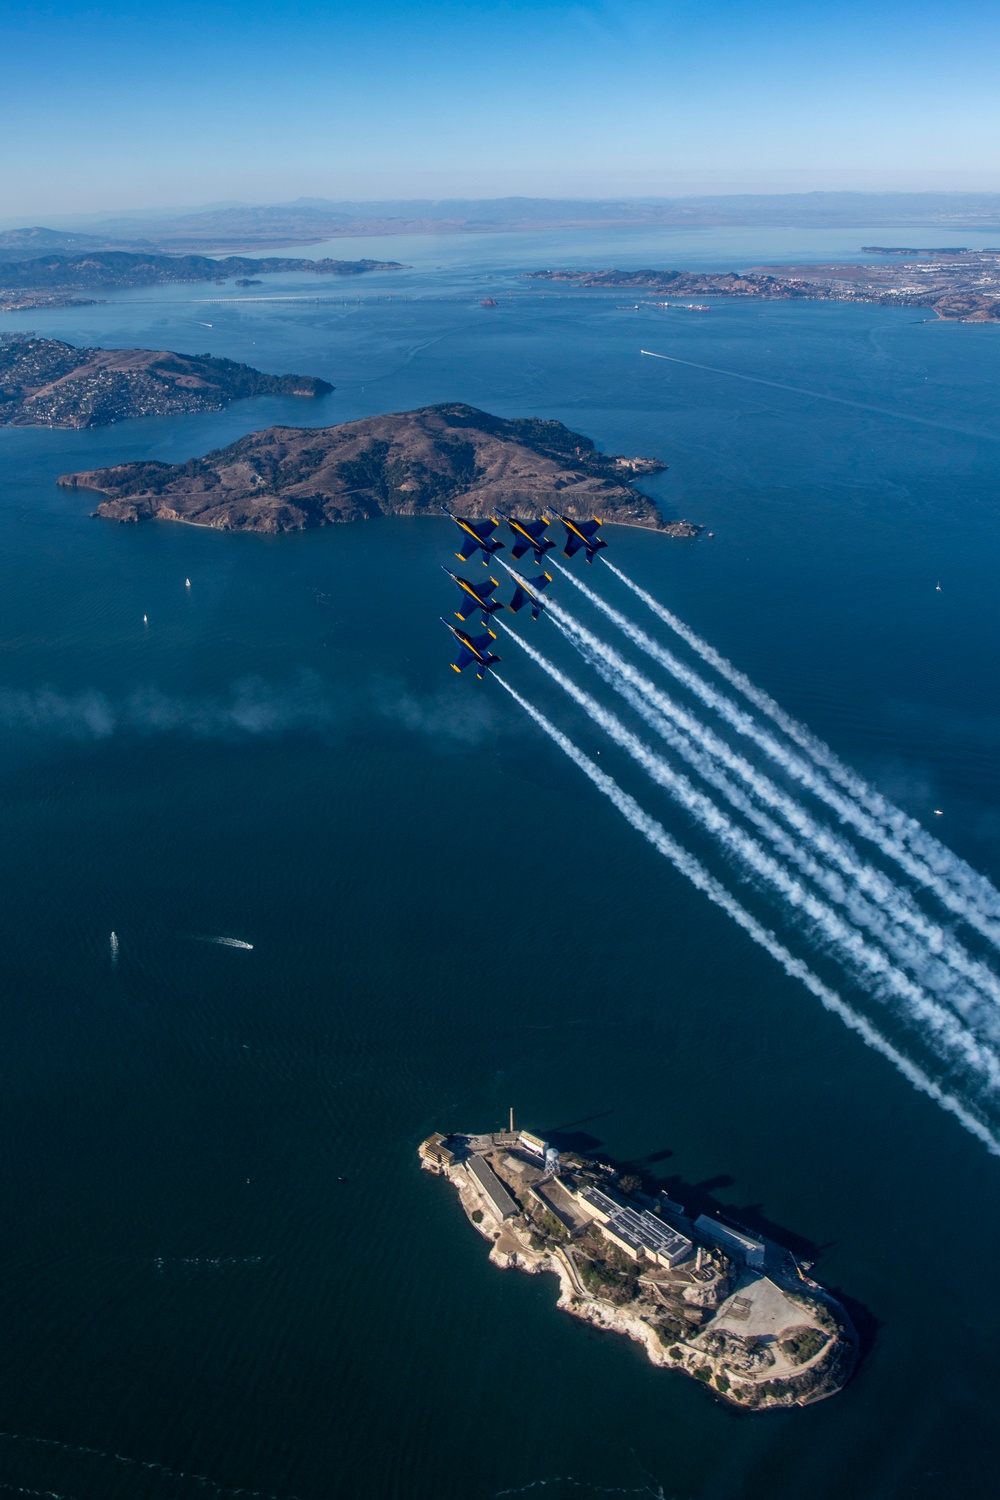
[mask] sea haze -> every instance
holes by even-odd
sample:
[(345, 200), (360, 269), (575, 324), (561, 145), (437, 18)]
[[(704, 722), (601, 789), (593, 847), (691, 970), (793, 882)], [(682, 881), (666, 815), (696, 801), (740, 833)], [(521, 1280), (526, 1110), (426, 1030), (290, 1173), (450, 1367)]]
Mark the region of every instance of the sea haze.
[[(1000, 881), (996, 479), (1000, 332), (928, 320), (921, 310), (818, 303), (714, 302), (709, 313), (630, 307), (628, 297), (523, 281), (519, 272), (556, 264), (720, 267), (853, 254), (884, 231), (672, 231), (351, 241), (351, 254), (406, 260), (411, 268), (344, 286), (288, 275), (251, 289), (164, 286), (80, 308), (5, 315), (4, 324), (81, 344), (179, 349), (323, 377), (337, 389), (314, 403), (271, 397), (206, 414), (87, 431), (0, 431), (0, 688), (4, 992), (0, 1021), (5, 1359), (0, 1370), (0, 1484), (80, 1500), (202, 1500), (241, 1489), (284, 1500), (618, 1493), (719, 1500), (884, 1500), (992, 1494), (999, 1316), (988, 1280), (1000, 1227), (997, 1157), (848, 1030), (663, 861), (499, 689), (447, 668), (453, 532), (446, 521), (387, 520), (271, 538), (89, 520), (96, 497), (55, 487), (57, 475), (133, 458), (186, 459), (270, 423), (319, 425), (446, 400), (561, 420), (614, 452), (662, 457), (670, 469), (647, 484), (668, 517), (688, 516), (715, 533), (692, 543), (609, 527), (609, 556), (974, 867)], [(753, 1418), (724, 1409), (691, 1381), (651, 1368), (641, 1350), (555, 1312), (556, 1282), (494, 1270), (446, 1185), (418, 1172), (415, 1146), (429, 1131), (497, 1126), (513, 1103), (523, 1124), (589, 1142), (663, 1180), (681, 1199), (755, 1210), (811, 1247), (819, 1276), (849, 1299), (869, 1351), (852, 1385), (816, 1408)], [(917, 1035), (735, 865), (500, 632), (503, 672), (828, 982), (917, 1056)], [(524, 637), (637, 727), (549, 621), (519, 622)], [(600, 563), (575, 574), (673, 650), (684, 649)], [(656, 670), (557, 574), (555, 598), (652, 676)], [(938, 1080), (962, 1095), (966, 1073), (945, 1059)]]

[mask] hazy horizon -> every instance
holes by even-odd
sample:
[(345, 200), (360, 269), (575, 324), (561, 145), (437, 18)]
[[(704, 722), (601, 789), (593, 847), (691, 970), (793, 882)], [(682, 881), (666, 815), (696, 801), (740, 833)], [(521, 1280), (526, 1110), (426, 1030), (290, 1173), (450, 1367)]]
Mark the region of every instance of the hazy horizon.
[[(540, 226), (555, 228), (603, 227), (694, 228), (713, 226), (839, 227), (956, 234), (1000, 230), (1000, 193), (817, 191), (806, 193), (540, 197), (517, 195), (488, 198), (333, 199), (311, 196), (271, 203), (231, 199), (198, 204), (145, 206), (126, 211), (39, 214), (32, 224), (17, 215), (0, 217), (0, 235), (12, 245), (11, 235), (42, 230), (61, 236), (75, 235), (78, 248), (95, 247), (99, 241), (152, 244), (158, 232), (166, 245), (180, 230), (201, 238), (229, 233), (234, 242), (250, 227), (250, 241), (261, 234), (277, 245), (285, 232), (292, 241), (372, 234), (418, 233), (440, 223), (442, 234), (459, 229), (516, 230)], [(41, 241), (42, 252), (57, 247)]]

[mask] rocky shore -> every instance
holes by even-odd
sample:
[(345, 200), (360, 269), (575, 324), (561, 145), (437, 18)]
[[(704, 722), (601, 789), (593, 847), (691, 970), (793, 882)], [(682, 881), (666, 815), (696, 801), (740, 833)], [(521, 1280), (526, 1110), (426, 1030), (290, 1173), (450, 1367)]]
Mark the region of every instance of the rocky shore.
[[(490, 1245), (490, 1260), (499, 1268), (557, 1275), (559, 1285), (558, 1309), (641, 1344), (654, 1366), (681, 1371), (736, 1408), (755, 1411), (812, 1404), (838, 1392), (850, 1377), (858, 1357), (858, 1338), (844, 1309), (785, 1248), (712, 1220), (688, 1218), (681, 1205), (648, 1197), (610, 1165), (565, 1153), (560, 1156), (525, 1132), (504, 1131), (485, 1135), (430, 1136), (420, 1147), (421, 1166), (451, 1182), (470, 1223)], [(642, 1229), (630, 1234), (627, 1224), (649, 1223), (645, 1250)]]
[(599, 452), (591, 440), (556, 421), (500, 418), (461, 403), (449, 403), (317, 429), (272, 427), (186, 463), (139, 462), (62, 476), (59, 484), (99, 491), (106, 496), (95, 514), (124, 522), (157, 518), (232, 530), (276, 533), (383, 515), (440, 516), (444, 505), (458, 505), (466, 515), (486, 518), (501, 509), (525, 518), (557, 513), (645, 527), (679, 537), (696, 536), (701, 528), (686, 520), (665, 521), (654, 501), (637, 489), (632, 480), (666, 468), (658, 459), (614, 457)]

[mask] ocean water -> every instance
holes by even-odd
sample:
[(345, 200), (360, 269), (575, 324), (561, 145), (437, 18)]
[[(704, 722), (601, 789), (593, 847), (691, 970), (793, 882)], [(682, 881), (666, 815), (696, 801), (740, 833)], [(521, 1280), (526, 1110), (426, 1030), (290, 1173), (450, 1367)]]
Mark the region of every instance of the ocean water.
[[(560, 419), (615, 452), (657, 454), (670, 466), (649, 485), (667, 514), (701, 521), (715, 534), (691, 544), (609, 528), (609, 555), (970, 864), (1000, 881), (997, 578), (998, 330), (929, 321), (921, 309), (718, 302), (707, 315), (653, 309), (522, 280), (520, 271), (551, 264), (727, 264), (847, 254), (886, 232), (724, 234), (537, 236), (334, 242), (319, 252), (406, 260), (410, 268), (341, 285), (289, 275), (254, 289), (175, 287), (123, 294), (95, 307), (9, 315), (3, 323), (81, 342), (200, 350), (327, 378), (337, 389), (323, 401), (257, 400), (210, 415), (131, 422), (94, 432), (0, 431), (0, 749), (2, 986), (0, 1488), (84, 1500), (194, 1500), (240, 1492), (291, 1500), (650, 1494), (677, 1500), (867, 1500), (995, 1493), (997, 1157), (836, 1020), (663, 861), (498, 688), (448, 670), (449, 524), (396, 519), (272, 539), (90, 520), (93, 497), (55, 487), (58, 474), (142, 455), (178, 461), (275, 421), (317, 425), (444, 400)], [(415, 1146), (430, 1131), (499, 1125), (512, 1104), (523, 1123), (635, 1163), (693, 1205), (714, 1202), (785, 1231), (852, 1306), (867, 1352), (847, 1390), (814, 1408), (752, 1417), (725, 1409), (691, 1381), (652, 1369), (641, 1350), (555, 1312), (555, 1281), (494, 1270), (446, 1184), (418, 1172)], [(501, 637), (502, 671), (844, 995), (905, 1046), (914, 1035), (609, 743), (514, 644)], [(614, 698), (545, 619), (515, 627), (605, 704)], [(575, 573), (668, 645), (670, 635), (601, 567)], [(555, 597), (638, 663), (639, 657), (560, 579)], [(961, 1095), (969, 1080), (942, 1064), (941, 1080)]]

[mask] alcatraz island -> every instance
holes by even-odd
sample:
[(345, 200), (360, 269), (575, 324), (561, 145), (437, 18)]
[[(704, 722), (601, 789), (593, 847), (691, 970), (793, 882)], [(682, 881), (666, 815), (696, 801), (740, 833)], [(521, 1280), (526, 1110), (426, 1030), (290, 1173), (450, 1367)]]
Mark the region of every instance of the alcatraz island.
[(556, 1274), (560, 1283), (558, 1307), (576, 1317), (642, 1343), (652, 1364), (684, 1372), (725, 1401), (747, 1410), (810, 1405), (839, 1391), (850, 1377), (858, 1357), (858, 1337), (845, 1310), (787, 1248), (706, 1214), (692, 1218), (662, 1192), (655, 1199), (641, 1192), (641, 1184), (607, 1163), (554, 1147), (530, 1131), (515, 1129), (512, 1111), (509, 1129), (478, 1135), (430, 1135), (418, 1148), (422, 1168), (449, 1179), (471, 1224), (490, 1244), (490, 1260), (498, 1267)]

